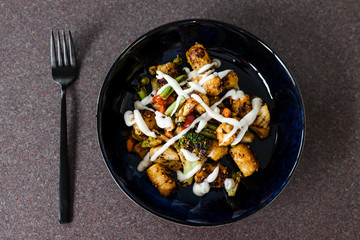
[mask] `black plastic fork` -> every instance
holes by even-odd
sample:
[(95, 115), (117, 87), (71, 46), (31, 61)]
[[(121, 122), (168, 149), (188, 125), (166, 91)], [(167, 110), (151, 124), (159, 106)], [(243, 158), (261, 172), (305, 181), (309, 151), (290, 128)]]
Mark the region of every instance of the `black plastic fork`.
[[(55, 39), (54, 32), (51, 31), (50, 47), (52, 75), (55, 82), (61, 86), (61, 115), (60, 138), (60, 159), (59, 182), (59, 223), (69, 223), (71, 220), (71, 211), (70, 188), (70, 173), (67, 146), (67, 133), (66, 100), (66, 90), (69, 85), (76, 80), (77, 75), (77, 71), (74, 47), (70, 31), (68, 31), (68, 42), (66, 45), (66, 37), (64, 31), (57, 31), (57, 35)], [(54, 43), (56, 38), (56, 44)]]

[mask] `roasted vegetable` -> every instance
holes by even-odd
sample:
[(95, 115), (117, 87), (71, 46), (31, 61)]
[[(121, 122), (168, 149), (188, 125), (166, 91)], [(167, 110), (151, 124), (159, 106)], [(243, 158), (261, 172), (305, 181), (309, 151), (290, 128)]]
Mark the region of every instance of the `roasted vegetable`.
[(146, 148), (150, 148), (155, 147), (161, 144), (162, 142), (163, 141), (157, 138), (149, 137), (147, 137), (149, 138), (143, 141), (142, 142), (142, 147)]
[(232, 109), (235, 114), (236, 112), (236, 115), (242, 118), (243, 117), (250, 112), (252, 108), (251, 107), (250, 99), (249, 95), (245, 94), (242, 98), (238, 99), (234, 99), (232, 102)]
[(234, 186), (232, 188), (228, 189), (226, 189), (226, 190), (228, 194), (228, 196), (235, 196), (236, 194), (236, 192), (238, 188), (238, 186), (241, 180), (242, 175), (241, 172), (235, 172), (231, 174), (231, 178), (234, 182)]
[(224, 90), (237, 89), (239, 87), (238, 84), (238, 78), (237, 74), (233, 71), (230, 71), (225, 77), (221, 79)]
[(217, 128), (216, 132), (217, 138), (219, 141), (219, 146), (229, 146), (235, 139), (237, 135), (235, 134), (234, 134), (226, 141), (224, 141), (226, 137), (226, 135), (230, 133), (233, 129), (233, 126), (227, 123), (223, 123)]
[(248, 131), (247, 131), (243, 137), (241, 141), (241, 143), (249, 143), (253, 142), (253, 140), (255, 136), (254, 134)]
[(148, 168), (147, 173), (150, 180), (158, 190), (161, 195), (166, 197), (167, 196), (176, 191), (176, 183), (171, 171), (162, 165), (158, 163), (154, 164)]
[(197, 70), (204, 66), (204, 65), (209, 64), (212, 62), (210, 57), (204, 46), (201, 44), (197, 43), (189, 49), (186, 53), (187, 60), (190, 65), (192, 69)]
[(179, 66), (172, 62), (168, 62), (168, 63), (160, 65), (159, 64), (156, 68), (156, 71), (160, 71), (174, 78), (176, 78), (179, 74), (178, 67)]
[(239, 168), (245, 178), (251, 175), (256, 171), (258, 170), (260, 164), (256, 156), (252, 151), (249, 146), (250, 145), (240, 143), (235, 147), (231, 148), (229, 152), (231, 156)]
[(142, 147), (142, 145), (140, 141), (139, 143), (135, 144), (133, 148), (133, 152), (134, 152), (142, 159), (143, 159), (149, 150), (149, 148), (146, 148)]
[(257, 117), (250, 127), (250, 129), (256, 133), (260, 139), (264, 139), (268, 137), (270, 134), (270, 125), (269, 127), (270, 121), (270, 113), (267, 104), (265, 103), (261, 108), (257, 116)]
[[(200, 164), (206, 158), (206, 154), (209, 147), (209, 140), (203, 136), (199, 134), (195, 133), (188, 133), (183, 136), (183, 137), (179, 139), (175, 145), (175, 147), (179, 155), (183, 165), (183, 174), (185, 175), (190, 172), (193, 168)], [(186, 159), (181, 150), (182, 149), (184, 149), (192, 153), (196, 154), (199, 159), (198, 161), (190, 161)], [(184, 186), (188, 185), (192, 183), (192, 177), (191, 177), (182, 182)]]
[(211, 187), (218, 188), (224, 187), (224, 182), (225, 180), (228, 176), (227, 168), (218, 163), (216, 164), (205, 163), (201, 168), (195, 175), (194, 178), (195, 182), (199, 184), (203, 182), (214, 170), (218, 165), (219, 167), (219, 171), (217, 176), (215, 180), (212, 182), (210, 184)]
[(209, 156), (212, 160), (217, 161), (223, 157), (228, 153), (228, 148), (223, 146), (219, 146), (219, 142), (215, 140), (212, 140), (210, 143), (210, 148), (208, 150), (208, 158)]

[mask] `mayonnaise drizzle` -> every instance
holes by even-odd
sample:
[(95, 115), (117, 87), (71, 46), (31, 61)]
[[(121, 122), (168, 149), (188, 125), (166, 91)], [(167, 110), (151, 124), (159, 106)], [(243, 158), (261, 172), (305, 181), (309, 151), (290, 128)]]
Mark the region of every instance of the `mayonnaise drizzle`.
[(217, 178), (219, 171), (219, 166), (217, 166), (213, 171), (212, 173), (208, 175), (208, 176), (203, 182), (199, 184), (195, 182), (193, 186), (193, 190), (194, 194), (198, 196), (202, 196), (209, 192), (210, 190), (210, 183), (211, 183)]
[(149, 129), (141, 115), (140, 111), (136, 109), (134, 112), (135, 121), (139, 128), (141, 132), (143, 132), (145, 135), (156, 138), (156, 136), (154, 132), (150, 131), (150, 129)]
[(235, 181), (231, 178), (226, 178), (224, 182), (224, 186), (226, 190), (230, 190), (234, 188), (235, 186)]
[(130, 127), (131, 126), (134, 124), (135, 124), (135, 118), (133, 112), (134, 111), (129, 110), (125, 112), (124, 115), (125, 124)]
[[(233, 126), (233, 128), (231, 132), (225, 136), (223, 142), (228, 141), (231, 137), (233, 135), (240, 129), (240, 132), (231, 144), (235, 145), (240, 142), (246, 132), (248, 128), (256, 118), (256, 117), (260, 110), (262, 102), (261, 98), (254, 98), (252, 101), (252, 110), (239, 121), (233, 118), (227, 118), (216, 112), (212, 109), (216, 106), (221, 102), (228, 93), (231, 97), (232, 93), (236, 98), (236, 93), (240, 91), (230, 90), (223, 98), (212, 106), (211, 108), (204, 103), (200, 96), (193, 94), (190, 96), (194, 99), (203, 107), (205, 108), (206, 112), (210, 117), (215, 119), (220, 122), (227, 123)], [(231, 94), (229, 92), (233, 91)]]
[(139, 164), (137, 168), (138, 171), (141, 172), (145, 170), (149, 165), (150, 167), (151, 162), (150, 161), (150, 150), (145, 156), (141, 162)]
[(174, 90), (178, 95), (183, 95), (187, 100), (189, 97), (190, 96), (186, 93), (184, 91), (176, 80), (170, 76), (160, 71), (156, 71), (156, 78), (158, 79), (162, 79), (163, 77)]
[(200, 116), (199, 118), (195, 119), (191, 125), (187, 128), (185, 129), (177, 135), (170, 139), (160, 148), (158, 150), (151, 158), (151, 161), (153, 161), (164, 152), (164, 151), (178, 140), (189, 131), (201, 120), (199, 120)]
[(156, 111), (155, 114), (155, 119), (158, 126), (163, 129), (166, 128), (172, 127), (173, 126), (173, 122), (171, 118), (172, 117), (169, 117), (165, 115), (158, 111)]
[(179, 95), (176, 100), (176, 102), (175, 107), (171, 113), (170, 117), (171, 116), (172, 118), (173, 114), (175, 114), (179, 106), (181, 99), (185, 96)]
[(178, 170), (176, 171), (177, 173), (177, 179), (181, 182), (182, 182), (190, 178), (194, 175), (195, 175), (196, 172), (201, 169), (202, 165), (200, 162), (198, 165), (197, 165), (190, 171), (186, 174), (185, 175), (182, 171)]
[(192, 162), (194, 161), (198, 161), (200, 159), (196, 154), (185, 149), (180, 149), (180, 150), (183, 154), (186, 159), (187, 160)]

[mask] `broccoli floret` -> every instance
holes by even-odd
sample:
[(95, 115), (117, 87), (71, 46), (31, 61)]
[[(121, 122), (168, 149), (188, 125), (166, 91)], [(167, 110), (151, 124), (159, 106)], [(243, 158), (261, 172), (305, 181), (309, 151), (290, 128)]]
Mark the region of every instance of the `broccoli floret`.
[(178, 140), (175, 147), (180, 149), (183, 148), (188, 149), (186, 150), (192, 151), (197, 149), (202, 150), (208, 150), (210, 146), (209, 144), (209, 140), (204, 136), (200, 134), (196, 133), (188, 133), (186, 134)]
[[(183, 166), (183, 173), (186, 174), (191, 171), (194, 167), (201, 163), (202, 159), (207, 156), (206, 155), (207, 151), (210, 147), (208, 139), (202, 135), (195, 133), (187, 133), (182, 137), (175, 143), (175, 147), (178, 152), (182, 162)], [(196, 154), (200, 159), (197, 161), (189, 161), (185, 158), (184, 157), (180, 150), (181, 149), (185, 149)], [(184, 186), (190, 185), (192, 183), (193, 177), (192, 177), (182, 182)]]

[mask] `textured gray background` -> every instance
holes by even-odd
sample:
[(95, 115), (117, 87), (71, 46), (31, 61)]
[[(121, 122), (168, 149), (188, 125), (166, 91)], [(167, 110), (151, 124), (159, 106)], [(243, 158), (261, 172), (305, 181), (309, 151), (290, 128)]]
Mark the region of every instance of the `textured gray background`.
[[(360, 1), (281, 1), (269, 0), (247, 1), (131, 1), (39, 1), (19, 1), (3, 0), (0, 4), (0, 34), (1, 44), (0, 67), (0, 157), (1, 161), (0, 190), (0, 239), (154, 239), (271, 239), (359, 239), (360, 214), (359, 210), (360, 190), (359, 186), (360, 86)], [(96, 124), (96, 111), (97, 97), (103, 81), (113, 62), (127, 45), (149, 30), (165, 23), (186, 18), (209, 18), (234, 24), (251, 32), (271, 46), (282, 58), (292, 72), (301, 89), (306, 107), (307, 127), (306, 143), (302, 158), (289, 184), (276, 200), (256, 214), (236, 223), (213, 228), (193, 228), (170, 223), (147, 212), (132, 202), (116, 185), (105, 166), (97, 143)], [(57, 219), (60, 100), (60, 88), (52, 81), (49, 60), (49, 31), (53, 29), (63, 28), (72, 30), (81, 67), (78, 80), (68, 91), (68, 119), (70, 143), (70, 152), (74, 161), (74, 218), (71, 224), (59, 226)]]

